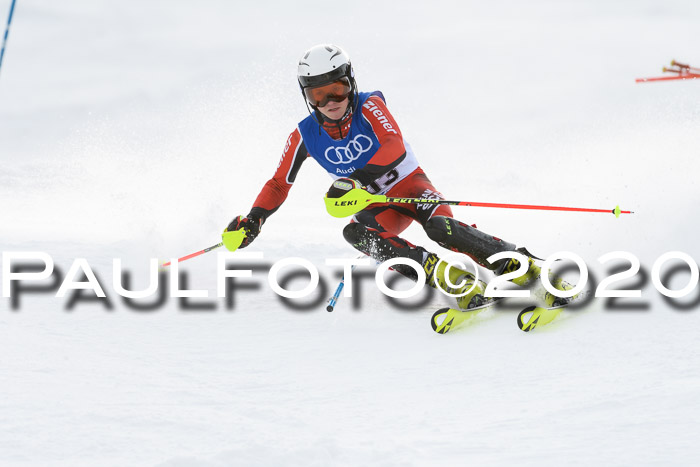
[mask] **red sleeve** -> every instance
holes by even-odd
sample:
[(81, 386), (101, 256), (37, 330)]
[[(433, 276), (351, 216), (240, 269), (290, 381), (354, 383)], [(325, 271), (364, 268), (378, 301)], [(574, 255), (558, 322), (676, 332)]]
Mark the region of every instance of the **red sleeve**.
[(251, 211), (266, 218), (280, 207), (285, 200), (301, 165), (308, 155), (307, 151), (298, 129), (295, 129), (290, 135), (288, 139), (278, 166), (272, 178), (266, 182), (254, 203)]
[(384, 166), (390, 165), (406, 153), (401, 132), (396, 122), (390, 113), (381, 97), (374, 95), (368, 98), (362, 108), (362, 117), (371, 124), (373, 130), (378, 138), (381, 147), (367, 163), (371, 165)]

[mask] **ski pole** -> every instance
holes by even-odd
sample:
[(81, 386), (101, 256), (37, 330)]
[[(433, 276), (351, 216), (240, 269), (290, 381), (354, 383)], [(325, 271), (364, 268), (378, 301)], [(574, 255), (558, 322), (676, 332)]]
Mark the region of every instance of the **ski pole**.
[[(328, 312), (332, 312), (343, 289), (345, 284), (345, 275), (343, 275), (332, 297), (328, 301), (326, 309)], [(353, 264), (351, 267), (351, 273), (357, 266)], [(356, 259), (360, 259), (366, 256), (364, 254), (357, 257)]]
[(6, 28), (4, 35), (2, 47), (0, 50), (0, 68), (1, 70), (2, 62), (3, 58), (8, 37), (14, 9), (16, 0), (12, 0)]
[(563, 211), (613, 213), (617, 219), (622, 214), (631, 214), (633, 211), (623, 211), (617, 206), (613, 209), (596, 209), (572, 207), (494, 203), (463, 201), (452, 201), (439, 199), (411, 198), (390, 197), (383, 195), (374, 195), (356, 187), (339, 198), (324, 198), (328, 213), (334, 217), (346, 217), (355, 214), (371, 204), (378, 203), (415, 204), (427, 204), (484, 207), (499, 208)]
[[(344, 287), (345, 280), (345, 276), (343, 275), (332, 297), (328, 301), (326, 309), (328, 312), (332, 312), (342, 291)], [(355, 265), (351, 265), (351, 271), (355, 269)]]
[[(245, 229), (234, 231), (222, 233), (222, 242), (199, 251), (187, 255), (177, 259), (177, 263), (196, 257), (213, 250), (225, 245), (229, 251), (235, 251), (242, 243), (246, 236)], [(163, 263), (161, 267), (167, 267), (171, 265), (171, 261)]]
[[(214, 245), (194, 253), (178, 258), (177, 261), (178, 263), (198, 256), (220, 247), (224, 245), (222, 241), (221, 243)], [(171, 265), (171, 260), (162, 264), (162, 267), (167, 267)]]

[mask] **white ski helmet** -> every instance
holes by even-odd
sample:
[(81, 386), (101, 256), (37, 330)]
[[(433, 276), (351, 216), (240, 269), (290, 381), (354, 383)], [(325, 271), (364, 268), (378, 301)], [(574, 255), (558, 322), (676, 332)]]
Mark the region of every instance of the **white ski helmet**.
[(354, 74), (349, 55), (340, 47), (330, 44), (321, 44), (308, 49), (299, 60), (297, 73), (298, 83), (306, 101), (307, 97), (304, 91), (307, 88), (314, 88), (326, 85), (341, 80), (347, 79), (347, 83), (351, 88), (350, 96), (352, 100), (357, 92), (356, 81), (355, 83)]

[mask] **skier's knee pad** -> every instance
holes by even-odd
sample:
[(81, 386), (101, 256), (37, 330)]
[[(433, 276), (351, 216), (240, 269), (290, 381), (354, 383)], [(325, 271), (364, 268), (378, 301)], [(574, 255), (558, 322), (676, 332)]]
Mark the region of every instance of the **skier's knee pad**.
[[(386, 234), (382, 237), (377, 230), (367, 228), (364, 224), (358, 223), (350, 223), (344, 227), (343, 232), (344, 237), (353, 247), (378, 261), (385, 261), (392, 258), (403, 257), (413, 260), (422, 266), (426, 267), (424, 264), (428, 253), (424, 248), (412, 245), (401, 238), (396, 236), (385, 238)], [(412, 280), (416, 281), (418, 277), (416, 271), (410, 266), (403, 264), (397, 264), (391, 267), (398, 272)], [(426, 271), (426, 275), (430, 271)]]
[(496, 253), (504, 251), (512, 251), (516, 249), (516, 245), (480, 231), (475, 228), (449, 217), (441, 216), (434, 216), (425, 224), (424, 228), (429, 238), (445, 248), (464, 253), (471, 257), (481, 265), (489, 269), (493, 270), (500, 266), (502, 261), (498, 261), (494, 264), (488, 262), (487, 258)]
[(346, 241), (352, 245), (360, 243), (361, 239), (366, 235), (367, 229), (363, 224), (355, 223), (354, 222), (345, 226), (343, 230), (343, 235)]
[(439, 244), (444, 243), (447, 239), (448, 235), (447, 231), (447, 227), (450, 223), (447, 221), (452, 219), (444, 216), (434, 216), (425, 223), (424, 229), (429, 238)]

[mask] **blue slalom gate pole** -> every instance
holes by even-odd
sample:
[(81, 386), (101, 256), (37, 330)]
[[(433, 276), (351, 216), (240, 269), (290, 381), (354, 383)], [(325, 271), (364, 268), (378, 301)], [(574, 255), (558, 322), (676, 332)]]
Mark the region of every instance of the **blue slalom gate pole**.
[(5, 50), (8, 37), (14, 9), (16, 0), (12, 0), (6, 28), (4, 35), (2, 46), (2, 49), (0, 49), (0, 70), (1, 70), (3, 58)]

